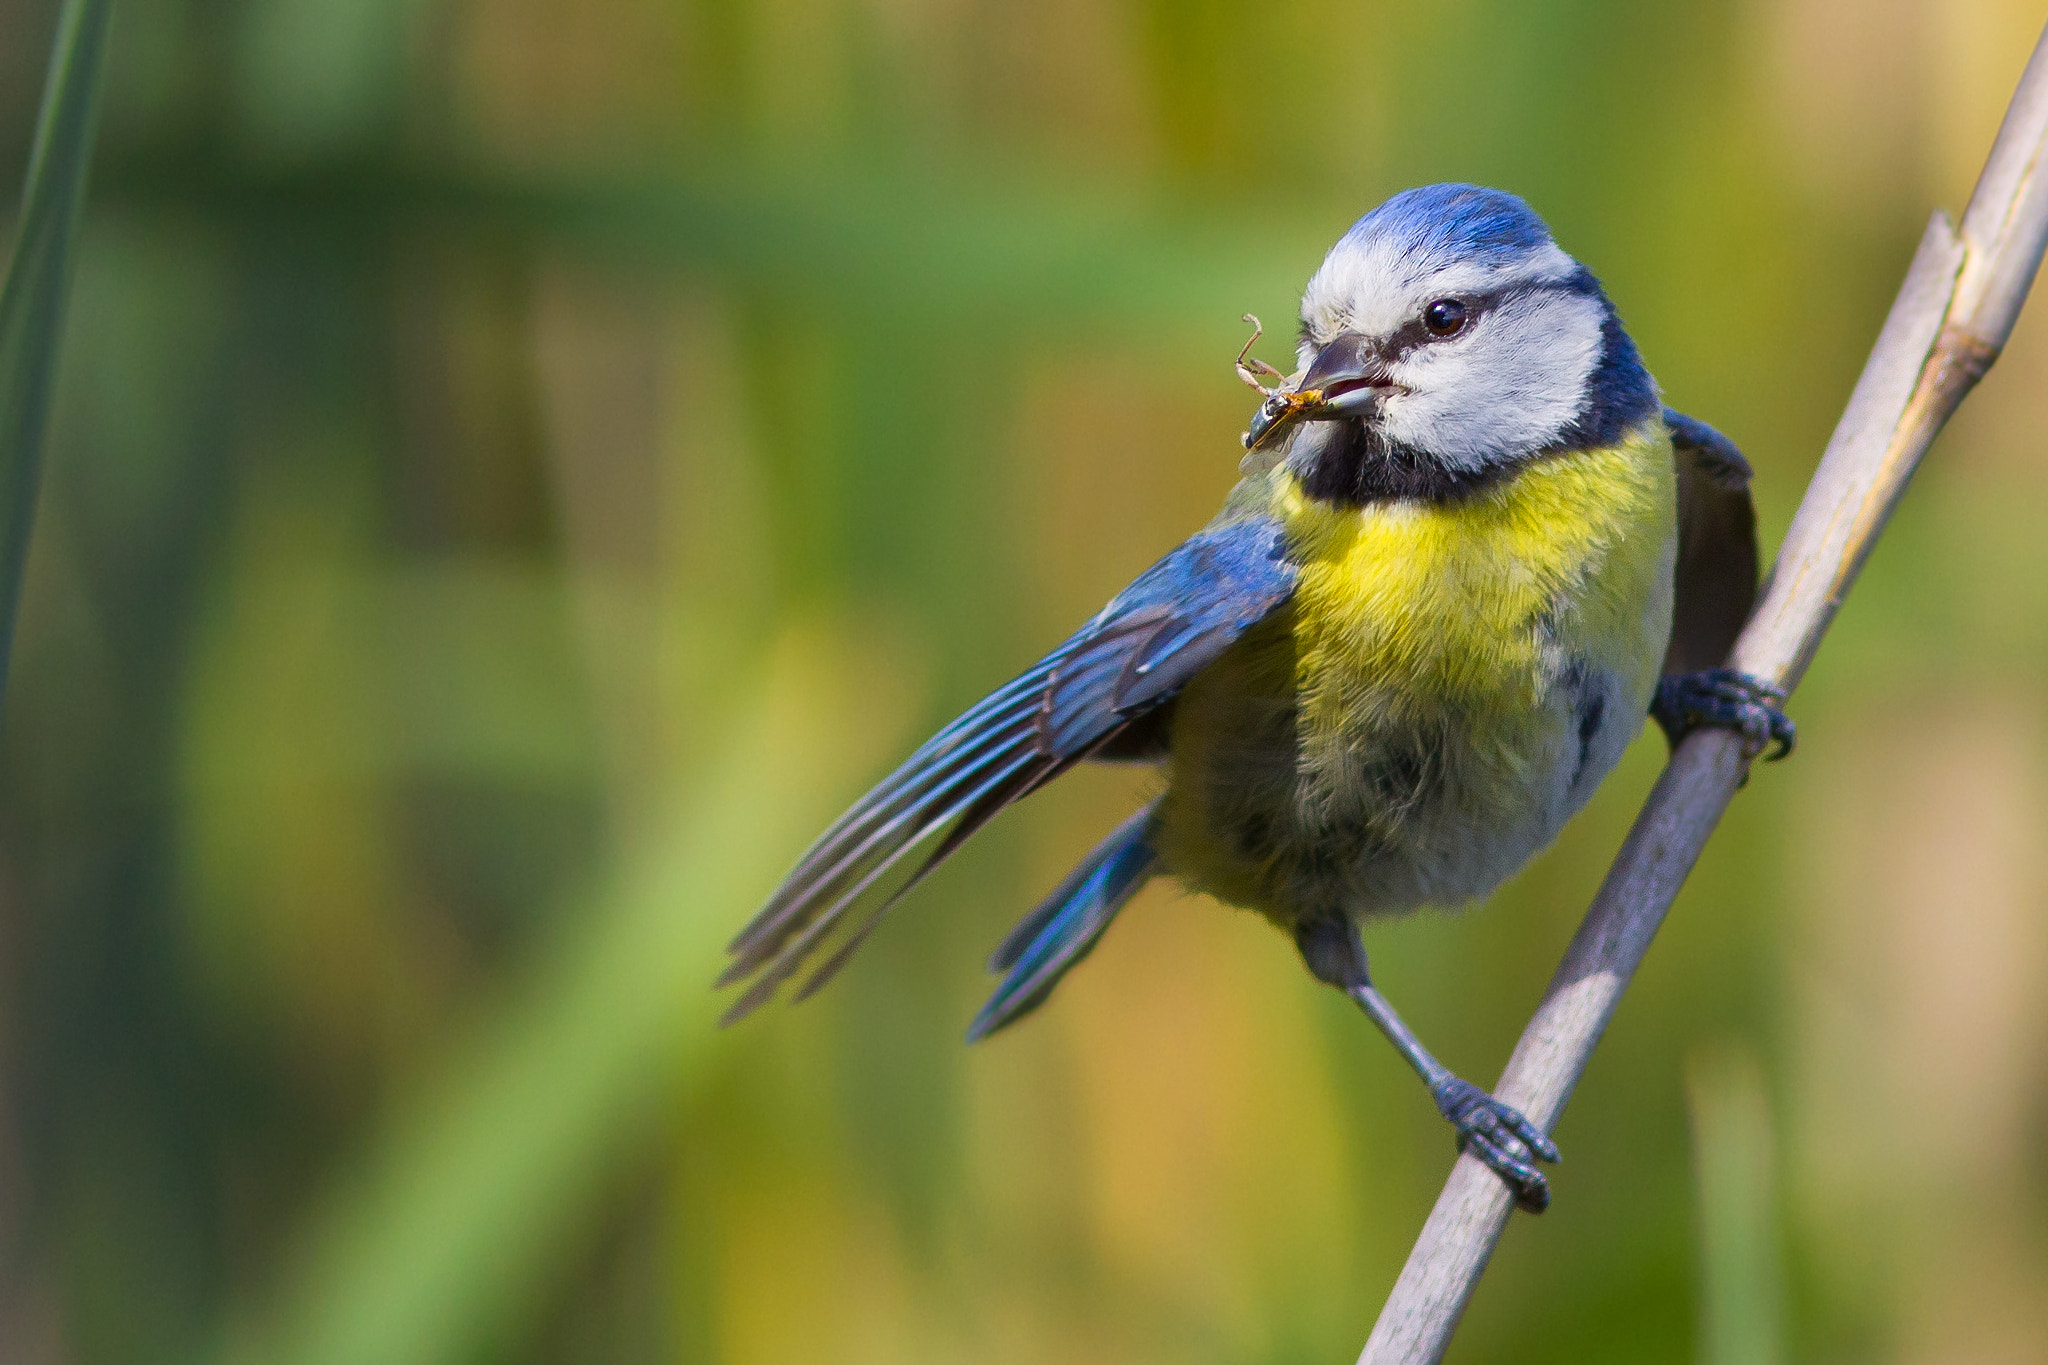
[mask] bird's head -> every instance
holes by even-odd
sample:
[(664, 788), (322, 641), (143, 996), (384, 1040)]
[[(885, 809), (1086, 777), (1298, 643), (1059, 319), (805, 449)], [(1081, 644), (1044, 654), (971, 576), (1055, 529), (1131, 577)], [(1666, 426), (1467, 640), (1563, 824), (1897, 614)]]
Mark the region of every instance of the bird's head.
[(1471, 185), (1437, 185), (1399, 193), (1359, 220), (1335, 245), (1308, 284), (1302, 300), (1299, 393), (1314, 400), (1300, 405), (1285, 457), (1313, 494), (1349, 500), (1459, 490), (1484, 483), (1547, 451), (1606, 443), (1657, 410), (1657, 391), (1595, 277), (1558, 247), (1538, 216), (1515, 195)]

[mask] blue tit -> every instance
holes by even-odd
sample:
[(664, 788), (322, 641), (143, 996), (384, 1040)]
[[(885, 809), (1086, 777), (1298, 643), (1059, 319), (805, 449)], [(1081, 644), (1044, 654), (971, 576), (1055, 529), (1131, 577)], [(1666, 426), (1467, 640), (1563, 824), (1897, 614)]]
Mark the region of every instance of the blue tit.
[(1368, 920), (1483, 898), (1556, 837), (1653, 713), (1673, 742), (1702, 723), (1743, 730), (1751, 757), (1772, 740), (1786, 752), (1793, 733), (1768, 686), (1720, 667), (1755, 598), (1757, 563), (1747, 463), (1723, 435), (1667, 408), (1602, 287), (1518, 197), (1471, 185), (1437, 185), (1399, 193), (1359, 220), (1331, 249), (1302, 296), (1299, 379), (1254, 418), (1241, 480), (1214, 521), (1142, 574), (1081, 630), (933, 737), (822, 834), (738, 939), (723, 984), (751, 982), (727, 1018), (756, 1009), (809, 960), (818, 962), (798, 998), (829, 980), (894, 901), (1000, 811), (1083, 760), (1152, 763), (1162, 780), (1157, 797), (1118, 826), (997, 948), (989, 965), (1003, 980), (968, 1032), (979, 1040), (1037, 1008), (1144, 882), (1159, 876), (1261, 914), (1291, 936), (1312, 975), (1351, 996), (1416, 1070), (1463, 1145), (1502, 1175), (1526, 1209), (1544, 1208), (1555, 1147), (1529, 1120), (1438, 1063), (1372, 983), (1359, 929)]

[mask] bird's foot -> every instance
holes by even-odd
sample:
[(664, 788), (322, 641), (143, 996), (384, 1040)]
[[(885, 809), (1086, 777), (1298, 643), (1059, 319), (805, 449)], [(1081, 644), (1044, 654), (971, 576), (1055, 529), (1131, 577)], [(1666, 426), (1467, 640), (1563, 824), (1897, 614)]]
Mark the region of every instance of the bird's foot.
[(1541, 1213), (1549, 1206), (1551, 1196), (1546, 1178), (1528, 1157), (1555, 1164), (1561, 1157), (1555, 1144), (1519, 1111), (1499, 1101), (1470, 1083), (1451, 1075), (1431, 1088), (1431, 1093), (1443, 1117), (1457, 1128), (1459, 1149), (1477, 1157), (1509, 1184), (1520, 1207), (1531, 1213)]
[(1674, 748), (1690, 731), (1703, 726), (1731, 729), (1743, 735), (1745, 759), (1752, 759), (1775, 744), (1766, 761), (1776, 761), (1792, 753), (1796, 740), (1796, 727), (1780, 707), (1786, 696), (1785, 690), (1748, 674), (1724, 668), (1661, 678), (1651, 704), (1651, 713)]

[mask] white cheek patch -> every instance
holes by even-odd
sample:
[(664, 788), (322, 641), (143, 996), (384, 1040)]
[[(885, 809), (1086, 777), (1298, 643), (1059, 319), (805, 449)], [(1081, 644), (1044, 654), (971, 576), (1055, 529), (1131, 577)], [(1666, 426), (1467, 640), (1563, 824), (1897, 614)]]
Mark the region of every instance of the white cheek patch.
[(1581, 294), (1545, 292), (1511, 297), (1482, 318), (1470, 334), (1455, 341), (1422, 345), (1393, 368), (1397, 387), (1383, 403), (1381, 422), (1389, 436), (1426, 451), (1450, 467), (1471, 470), (1539, 448), (1557, 436), (1578, 412), (1588, 382), (1601, 357), (1603, 312), (1595, 299)]

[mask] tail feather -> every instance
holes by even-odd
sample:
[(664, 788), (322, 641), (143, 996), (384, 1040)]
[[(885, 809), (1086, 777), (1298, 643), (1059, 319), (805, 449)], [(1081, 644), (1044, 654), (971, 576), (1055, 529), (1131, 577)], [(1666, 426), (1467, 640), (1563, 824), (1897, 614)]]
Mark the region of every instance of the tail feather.
[(1023, 1017), (1043, 1003), (1062, 976), (1090, 952), (1123, 905), (1156, 871), (1157, 855), (1148, 841), (1151, 820), (1158, 804), (1156, 800), (1121, 824), (1037, 907), (1008, 934), (991, 957), (990, 969), (1009, 973), (969, 1027), (968, 1041), (977, 1041)]

